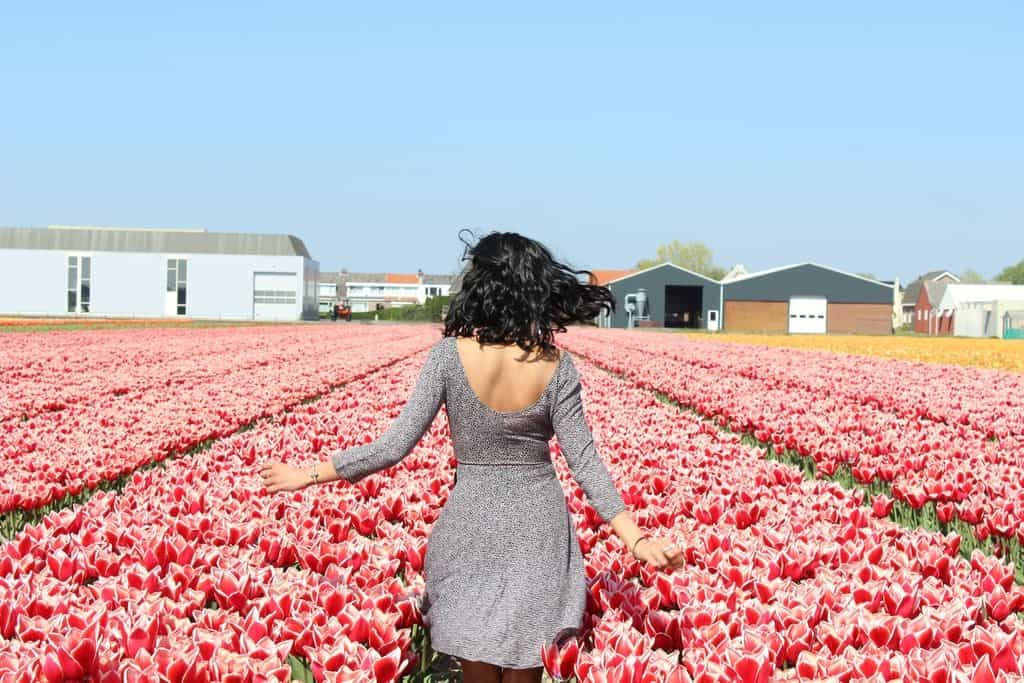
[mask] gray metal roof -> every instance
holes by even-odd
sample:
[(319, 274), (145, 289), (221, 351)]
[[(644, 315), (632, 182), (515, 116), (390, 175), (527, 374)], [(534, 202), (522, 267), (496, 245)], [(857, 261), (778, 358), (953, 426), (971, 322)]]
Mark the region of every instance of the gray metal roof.
[(630, 273), (608, 281), (603, 284), (607, 285), (622, 282), (639, 276), (655, 270), (665, 268), (674, 269), (687, 275), (696, 277), (709, 283), (717, 285), (721, 282), (710, 277), (690, 270), (671, 262), (662, 262), (647, 268)]
[(310, 253), (300, 238), (287, 234), (236, 233), (186, 230), (54, 227), (50, 228), (0, 228), (0, 249), (24, 249), (90, 251), (230, 254), (299, 256), (311, 258)]
[(893, 285), (812, 262), (758, 272), (723, 284), (726, 301), (786, 301), (795, 296), (824, 296), (831, 303), (875, 303), (893, 305)]
[(943, 296), (947, 287), (950, 283), (943, 281), (926, 280), (923, 285), (926, 290), (928, 295), (929, 303), (933, 308), (936, 307)]

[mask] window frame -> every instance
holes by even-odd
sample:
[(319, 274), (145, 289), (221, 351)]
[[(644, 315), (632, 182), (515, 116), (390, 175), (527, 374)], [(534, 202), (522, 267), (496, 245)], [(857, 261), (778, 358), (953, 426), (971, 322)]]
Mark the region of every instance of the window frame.
[[(66, 254), (65, 269), (65, 285), (67, 312), (71, 314), (91, 314), (92, 295), (92, 276), (93, 272), (92, 261), (93, 254), (89, 252), (74, 252)], [(88, 269), (88, 274), (84, 273)]]
[(175, 293), (175, 315), (180, 316), (187, 316), (188, 302), (188, 257), (166, 256), (166, 267), (165, 294)]

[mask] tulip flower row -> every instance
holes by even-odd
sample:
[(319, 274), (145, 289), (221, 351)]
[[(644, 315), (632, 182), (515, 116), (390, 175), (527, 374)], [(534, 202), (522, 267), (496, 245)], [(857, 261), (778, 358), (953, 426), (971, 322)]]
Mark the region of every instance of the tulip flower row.
[[(301, 467), (381, 434), (404, 405), (424, 356), (419, 354), (214, 444), (210, 449), (135, 475), (120, 495), (99, 493), (81, 507), (52, 514), (0, 549), (0, 680), (62, 680), (88, 673), (98, 680), (287, 680), (290, 657), (307, 659), (317, 680), (396, 680), (422, 661), (414, 646), (426, 540), (451, 487), (452, 448), (443, 413), (409, 456), (393, 467), (354, 484), (332, 483), (290, 493), (266, 494), (257, 475), (259, 462), (279, 458)], [(767, 459), (734, 436), (655, 401), (650, 393), (609, 375), (576, 357), (583, 377), (587, 415), (597, 443), (638, 523), (681, 544), (689, 564), (669, 575), (638, 564), (587, 503), (561, 456), (554, 459), (585, 556), (590, 592), (583, 633), (560, 650), (544, 649), (549, 674), (585, 681), (848, 680), (885, 676), (907, 680), (984, 680), (1018, 681), (1024, 634), (1018, 615), (1024, 596), (1007, 565), (978, 553), (969, 563), (956, 555), (956, 537), (903, 529), (870, 514), (858, 494), (824, 481), (806, 482), (797, 470)]]
[[(245, 681), (290, 680), (298, 657), (305, 659), (318, 679), (394, 681), (418, 661), (412, 642), (412, 627), (420, 623), (418, 607), (426, 535), (446, 496), (442, 473), (448, 436), (440, 418), (420, 447), (388, 476), (375, 476), (353, 485), (342, 483), (268, 495), (258, 475), (260, 462), (277, 458), (305, 466), (326, 458), (330, 450), (359, 444), (374, 431), (381, 431), (401, 408), (425, 356), (419, 353), (310, 402), (215, 442), (209, 449), (167, 462), (166, 467), (136, 472), (120, 494), (100, 491), (81, 506), (52, 513), (0, 548), (0, 681), (119, 680)], [(398, 353), (405, 341), (374, 348), (382, 356)], [(436, 473), (433, 483), (421, 490), (424, 472)]]
[(911, 362), (824, 352), (774, 348), (751, 344), (721, 343), (716, 340), (684, 338), (674, 335), (653, 335), (613, 331), (612, 335), (624, 336), (630, 348), (668, 355), (684, 362), (701, 364), (712, 358), (716, 368), (760, 382), (770, 389), (792, 388), (802, 392), (811, 391), (823, 395), (835, 394), (858, 404), (876, 408), (910, 419), (921, 418), (954, 426), (970, 427), (984, 438), (1002, 439), (1024, 435), (1024, 374), (999, 370), (920, 362)]
[[(0, 513), (16, 510), (31, 510), (116, 479), (142, 466), (188, 450), (205, 441), (220, 438), (257, 419), (279, 413), (287, 407), (427, 347), (435, 336), (420, 328), (395, 326), (368, 333), (355, 328), (315, 329), (290, 327), (283, 331), (267, 327), (237, 328), (228, 344), (222, 330), (188, 330), (189, 340), (183, 339), (181, 330), (108, 331), (103, 352), (105, 363), (82, 370), (92, 377), (75, 388), (94, 386), (102, 382), (125, 389), (69, 403), (60, 410), (45, 410), (25, 419), (0, 421), (0, 456), (5, 464), (0, 477)], [(146, 364), (154, 355), (144, 350), (119, 363), (118, 348), (132, 346), (124, 340), (143, 336), (147, 345), (162, 348), (165, 340), (180, 360)], [(32, 392), (24, 387), (39, 384), (33, 395), (42, 396), (59, 382), (59, 376), (41, 370), (35, 379), (30, 371), (19, 378), (22, 398)], [(73, 342), (61, 337), (80, 337), (80, 333), (26, 336), (32, 346), (40, 336), (53, 340), (55, 347)], [(183, 350), (189, 343), (208, 368), (190, 378), (196, 364)], [(158, 381), (162, 371), (167, 380)]]
[(41, 413), (106, 402), (113, 398), (125, 402), (144, 399), (148, 392), (179, 386), (223, 381), (235, 373), (235, 380), (261, 367), (321, 359), (336, 352), (339, 344), (372, 346), (378, 340), (383, 343), (417, 334), (412, 326), (381, 328), (354, 326), (317, 328), (314, 335), (306, 325), (277, 325), (240, 328), (141, 328), (117, 330), (95, 330), (0, 336), (0, 421), (23, 420)]
[[(813, 459), (819, 473), (829, 476), (846, 467), (859, 483), (888, 482), (895, 497), (916, 509), (934, 502), (939, 522), (948, 523), (955, 519), (971, 525), (979, 540), (994, 536), (1024, 543), (1024, 437), (1017, 435), (1020, 412), (1011, 399), (983, 393), (977, 384), (977, 397), (964, 400), (964, 407), (977, 405), (991, 415), (1002, 409), (1006, 419), (999, 423), (999, 440), (957, 418), (947, 422), (909, 414), (908, 410), (878, 407), (888, 401), (884, 377), (905, 377), (903, 364), (893, 360), (891, 372), (877, 366), (880, 361), (851, 357), (814, 361), (820, 354), (771, 349), (695, 340), (680, 335), (574, 330), (564, 336), (562, 343), (643, 387), (654, 389), (735, 431), (749, 433), (778, 452), (793, 452)], [(868, 382), (853, 379), (857, 362), (881, 376), (874, 387), (855, 393)], [(962, 375), (984, 371), (957, 367), (948, 369)], [(1017, 378), (1002, 378), (1002, 386), (1009, 391)], [(939, 396), (945, 389), (935, 384)], [(837, 371), (843, 364), (854, 367)]]

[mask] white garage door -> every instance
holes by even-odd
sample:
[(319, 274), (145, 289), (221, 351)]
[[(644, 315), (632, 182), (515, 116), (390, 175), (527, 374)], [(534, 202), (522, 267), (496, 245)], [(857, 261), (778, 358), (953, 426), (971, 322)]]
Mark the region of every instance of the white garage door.
[(277, 273), (255, 272), (253, 286), (253, 314), (255, 320), (294, 320), (298, 318), (297, 295), (297, 273)]
[(789, 304), (789, 333), (808, 333), (825, 334), (827, 330), (827, 299), (820, 297), (791, 297)]

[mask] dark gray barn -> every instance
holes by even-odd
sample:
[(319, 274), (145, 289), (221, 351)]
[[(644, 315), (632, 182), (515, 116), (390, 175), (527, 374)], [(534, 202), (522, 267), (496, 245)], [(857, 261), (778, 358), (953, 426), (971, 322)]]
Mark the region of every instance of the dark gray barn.
[(720, 320), (722, 303), (722, 285), (717, 281), (671, 263), (664, 263), (605, 283), (616, 298), (616, 310), (610, 321), (611, 327), (627, 327), (626, 297), (643, 289), (646, 293), (649, 324), (661, 327), (678, 327), (705, 329), (710, 316)]
[(724, 283), (724, 304), (723, 328), (727, 331), (814, 333), (852, 333), (891, 334), (895, 306), (894, 285), (812, 263), (804, 263), (755, 273)]

